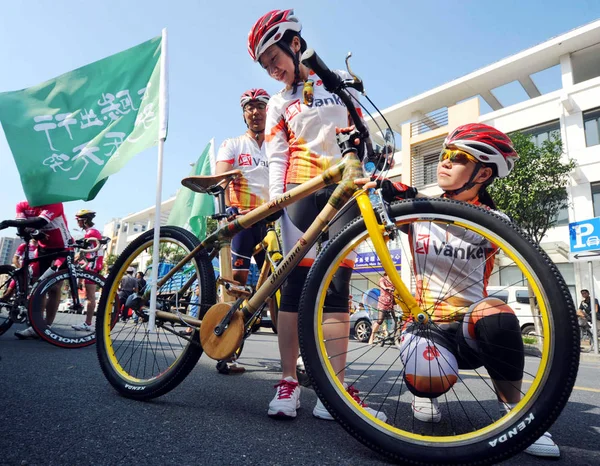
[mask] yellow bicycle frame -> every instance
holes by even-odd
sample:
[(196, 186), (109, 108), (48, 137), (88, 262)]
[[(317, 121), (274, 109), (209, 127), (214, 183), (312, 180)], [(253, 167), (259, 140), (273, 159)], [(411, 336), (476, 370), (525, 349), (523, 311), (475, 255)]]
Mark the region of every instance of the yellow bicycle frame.
[(420, 322), (426, 322), (428, 318), (427, 313), (423, 313), (417, 302), (402, 280), (393, 262), (384, 236), (385, 226), (380, 224), (377, 220), (370, 199), (366, 192), (362, 189), (355, 197), (370, 238), (372, 242), (378, 257), (384, 269), (395, 288), (397, 297), (399, 297), (399, 304), (403, 311), (403, 313), (412, 315), (414, 319)]

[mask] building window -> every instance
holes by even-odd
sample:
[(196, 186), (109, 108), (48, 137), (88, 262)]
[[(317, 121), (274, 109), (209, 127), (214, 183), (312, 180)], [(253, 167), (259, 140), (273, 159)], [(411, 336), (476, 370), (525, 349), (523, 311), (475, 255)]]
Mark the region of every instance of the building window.
[(600, 215), (600, 183), (595, 183), (591, 185), (591, 190), (593, 205), (594, 213), (594, 217), (599, 217)]
[(532, 141), (537, 147), (541, 147), (546, 140), (553, 139), (560, 139), (560, 124), (558, 120), (553, 121), (549, 122), (543, 124), (521, 130), (522, 134), (529, 135)]
[(437, 166), (444, 139), (443, 137), (429, 141), (411, 146), (412, 170), (412, 185), (418, 188), (437, 183)]
[(586, 146), (588, 147), (600, 144), (600, 107), (583, 113), (584, 129), (585, 130)]
[(560, 210), (557, 215), (555, 221), (557, 222), (553, 225), (555, 226), (568, 225), (569, 221), (568, 206)]

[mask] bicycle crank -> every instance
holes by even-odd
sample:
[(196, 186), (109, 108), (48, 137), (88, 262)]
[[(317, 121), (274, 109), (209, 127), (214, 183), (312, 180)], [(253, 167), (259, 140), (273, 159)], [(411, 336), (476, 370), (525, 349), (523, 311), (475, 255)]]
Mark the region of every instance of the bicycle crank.
[(220, 335), (215, 334), (215, 330), (231, 309), (230, 304), (224, 303), (219, 303), (212, 306), (206, 313), (202, 320), (202, 324), (200, 328), (200, 339), (203, 350), (210, 358), (217, 360), (222, 360), (231, 357), (240, 346), (242, 342), (244, 334), (244, 323), (243, 314), (240, 310), (236, 310), (232, 316), (230, 322)]

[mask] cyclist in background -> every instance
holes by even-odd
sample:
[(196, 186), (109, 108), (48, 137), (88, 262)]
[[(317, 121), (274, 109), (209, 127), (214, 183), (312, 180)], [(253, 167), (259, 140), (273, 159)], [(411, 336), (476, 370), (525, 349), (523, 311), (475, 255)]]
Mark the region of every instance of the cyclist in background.
[(138, 292), (138, 283), (137, 279), (133, 276), (134, 272), (134, 268), (130, 266), (127, 268), (126, 273), (122, 278), (120, 282), (119, 287), (118, 294), (121, 305), (121, 322), (127, 322), (129, 315), (129, 309), (126, 305), (127, 299), (130, 296), (135, 292)]
[[(87, 299), (85, 321), (79, 324), (72, 325), (72, 329), (84, 331), (93, 331), (92, 322), (93, 317), (96, 306), (96, 284), (90, 280), (80, 279), (80, 287), (85, 286), (86, 301)], [(77, 212), (75, 216), (78, 225), (84, 232), (84, 239), (95, 239), (99, 241), (103, 238), (98, 229), (93, 228), (94, 225), (93, 220), (96, 215), (94, 211), (83, 209)], [(103, 260), (104, 252), (102, 246), (98, 251), (83, 253), (78, 257), (78, 262), (83, 265), (84, 270), (100, 273), (103, 266)], [(96, 247), (95, 242), (89, 246)]]
[[(66, 256), (53, 259), (44, 259), (44, 256), (52, 253), (66, 251), (71, 245), (73, 240), (70, 234), (62, 203), (58, 203), (35, 207), (30, 206), (27, 201), (21, 201), (16, 206), (16, 220), (5, 220), (0, 223), (0, 230), (9, 227), (38, 229), (41, 235), (38, 241), (39, 272), (40, 277), (49, 267), (60, 268), (66, 263)], [(61, 286), (55, 286), (49, 290), (46, 306), (46, 321), (48, 326), (52, 325), (57, 312), (60, 301)], [(20, 339), (39, 338), (31, 326), (24, 330), (15, 332), (15, 335)]]
[[(394, 297), (393, 295), (394, 287), (385, 272), (379, 281), (380, 293), (377, 306), (378, 312), (378, 318), (373, 324), (371, 333), (368, 344), (373, 344), (374, 338), (383, 322), (394, 317)], [(392, 329), (388, 329), (389, 332)]]
[[(486, 288), (494, 263), (493, 258), (498, 248), (477, 234), (454, 236), (450, 228), (424, 222), (410, 227), (408, 233), (416, 282), (416, 299), (424, 309), (433, 309), (432, 319), (436, 324), (423, 333), (417, 323), (409, 323), (402, 329), (401, 356), (405, 370), (404, 379), (414, 398), (412, 405), (414, 418), (424, 422), (435, 423), (442, 420), (437, 398), (447, 392), (458, 379), (458, 370), (485, 367), (491, 377), (498, 399), (499, 410), (503, 414), (509, 411), (520, 401), (524, 364), (524, 350), (519, 322), (512, 308), (502, 301), (488, 296)], [(497, 178), (507, 177), (518, 158), (509, 136), (488, 125), (476, 123), (461, 126), (450, 133), (444, 142), (437, 169), (438, 184), (445, 193), (441, 197), (465, 202), (491, 210), (507, 218), (498, 211), (486, 188)], [(558, 457), (561, 453), (548, 432), (524, 451), (535, 456)], [(470, 244), (476, 252), (473, 257), (464, 256), (460, 259), (436, 254), (443, 247), (461, 248)], [(390, 201), (389, 192), (395, 190), (396, 185), (384, 180), (383, 194)], [(397, 198), (405, 198), (406, 186), (400, 186)]]
[[(227, 214), (230, 220), (259, 206), (268, 200), (269, 169), (264, 144), (264, 136), (267, 105), (270, 97), (264, 89), (250, 89), (241, 95), (240, 102), (247, 131), (241, 136), (225, 140), (217, 153), (216, 175), (235, 169), (241, 170), (242, 176), (232, 181), (226, 193)], [(255, 246), (260, 243), (266, 234), (266, 226), (262, 221), (248, 229), (243, 230), (234, 237), (231, 244), (233, 279), (242, 285), (246, 285), (248, 278), (251, 260)], [(227, 370), (218, 370), (222, 373), (240, 373), (246, 370), (233, 360), (227, 363)], [(265, 252), (262, 251), (254, 257), (259, 270), (265, 260)], [(223, 368), (223, 362), (218, 362), (217, 368)]]
[[(271, 199), (321, 174), (341, 159), (341, 152), (336, 141), (336, 129), (349, 127), (349, 115), (346, 107), (337, 96), (328, 92), (316, 75), (300, 62), (300, 56), (308, 46), (300, 34), (301, 25), (293, 10), (272, 10), (257, 20), (248, 36), (248, 51), (254, 61), (259, 63), (272, 78), (286, 87), (272, 97), (268, 105), (265, 142), (269, 165), (269, 190)], [(295, 418), (300, 404), (300, 388), (296, 379), (296, 369), (299, 352), (298, 329), (298, 307), (306, 276), (317, 254), (314, 247), (290, 274), (281, 290), (281, 302), (278, 317), (278, 338), (282, 367), (282, 380), (276, 385), (277, 391), (268, 408), (268, 415), (275, 418)], [(342, 267), (335, 277), (335, 292), (328, 296), (324, 310), (329, 354), (346, 355), (349, 333), (348, 300), (352, 267)], [(335, 187), (328, 187), (293, 204), (284, 210), (281, 225), (284, 252), (288, 253), (326, 204)], [(329, 236), (333, 237), (347, 223), (358, 215), (357, 208), (351, 208), (330, 227)], [(330, 361), (343, 384), (344, 380), (345, 356), (340, 356)], [(319, 400), (312, 413), (316, 417), (329, 420), (334, 419)], [(337, 71), (342, 78), (352, 78), (346, 71)], [(357, 398), (357, 390), (348, 386), (348, 392)], [(383, 420), (386, 415), (371, 410), (373, 414)]]

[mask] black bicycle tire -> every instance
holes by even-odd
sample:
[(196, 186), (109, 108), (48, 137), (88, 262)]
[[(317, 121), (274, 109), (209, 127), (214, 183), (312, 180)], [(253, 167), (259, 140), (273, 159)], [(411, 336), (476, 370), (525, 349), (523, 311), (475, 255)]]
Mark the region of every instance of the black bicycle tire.
[[(191, 336), (192, 343), (188, 345), (175, 365), (164, 374), (149, 383), (139, 383), (122, 378), (111, 364), (105, 340), (105, 328), (103, 324), (106, 312), (112, 312), (112, 309), (107, 309), (107, 301), (116, 278), (123, 267), (130, 262), (130, 256), (143, 244), (153, 240), (154, 229), (145, 232), (128, 245), (115, 263), (111, 272), (107, 278), (100, 301), (96, 323), (96, 332), (98, 341), (97, 350), (97, 356), (102, 370), (109, 383), (123, 396), (138, 400), (149, 400), (163, 395), (175, 388), (188, 376), (195, 366), (203, 352), (199, 338), (199, 332), (195, 331)], [(209, 306), (216, 302), (216, 285), (213, 267), (204, 249), (193, 259), (198, 267), (201, 293), (199, 306), (205, 313)], [(185, 244), (190, 251), (196, 247), (199, 242), (195, 235), (185, 229), (173, 226), (160, 227), (160, 237), (173, 239)]]
[[(8, 274), (13, 276), (16, 269), (14, 266), (8, 264), (4, 265), (0, 265), (0, 275), (4, 274)], [(10, 319), (6, 319), (6, 320), (0, 323), (0, 336), (7, 332), (11, 327), (13, 323)], [(3, 293), (4, 291), (0, 289), (0, 293)]]
[[(37, 282), (34, 287), (29, 298), (28, 315), (30, 324), (41, 339), (55, 346), (71, 349), (87, 347), (96, 343), (95, 333), (77, 338), (60, 335), (55, 328), (49, 327), (45, 321), (42, 310), (42, 306), (45, 293), (50, 286), (54, 286), (57, 281), (61, 280), (65, 280), (69, 288), (70, 284), (68, 270), (64, 269), (55, 272), (43, 280)], [(104, 287), (105, 281), (103, 276), (94, 272), (90, 271), (76, 269), (76, 279), (82, 278), (93, 281), (99, 286)]]
[[(579, 335), (575, 310), (569, 290), (556, 267), (540, 247), (529, 240), (517, 227), (507, 220), (486, 210), (460, 202), (438, 199), (421, 199), (396, 203), (391, 206), (391, 218), (403, 215), (436, 214), (467, 220), (490, 230), (503, 239), (510, 238), (509, 244), (521, 253), (530, 267), (537, 271), (538, 280), (544, 283), (544, 291), (555, 306), (550, 311), (555, 324), (554, 353), (548, 368), (548, 375), (535, 400), (527, 411), (522, 410), (511, 422), (507, 422), (498, 436), (478, 439), (469, 444), (441, 448), (439, 444), (427, 445), (407, 442), (405, 438), (393, 438), (359, 416), (337, 394), (320, 362), (315, 333), (315, 318), (317, 297), (328, 266), (333, 263), (338, 253), (358, 234), (366, 229), (363, 221), (360, 217), (349, 223), (323, 250), (309, 273), (302, 295), (300, 306), (299, 334), (301, 351), (310, 377), (319, 397), (332, 414), (350, 434), (369, 447), (395, 460), (408, 464), (485, 464), (498, 462), (519, 452), (542, 435), (556, 419), (567, 402), (577, 375), (579, 360)], [(502, 442), (496, 441), (524, 421), (527, 416), (533, 417), (528, 429)]]

